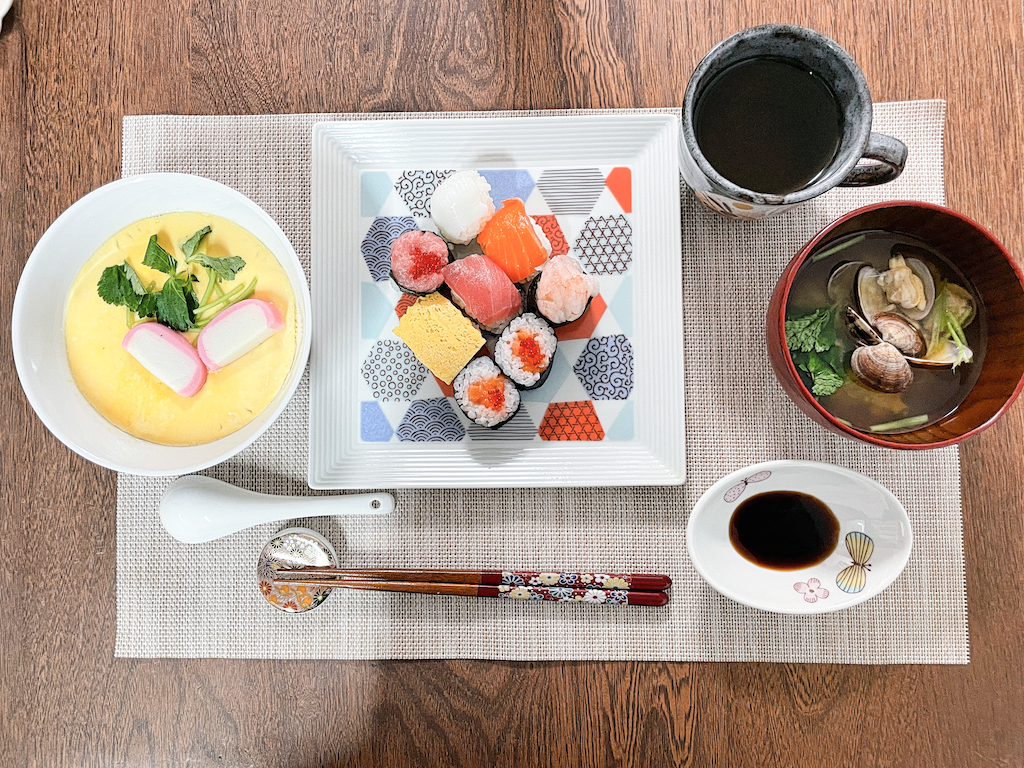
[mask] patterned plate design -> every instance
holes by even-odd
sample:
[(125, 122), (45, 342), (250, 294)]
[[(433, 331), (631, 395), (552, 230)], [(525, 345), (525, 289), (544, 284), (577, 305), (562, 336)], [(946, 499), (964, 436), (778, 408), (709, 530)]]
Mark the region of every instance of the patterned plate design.
[[(508, 120), (477, 119), (404, 121), (394, 129), (395, 147), (380, 139), (392, 129), (388, 120), (322, 124), (314, 130), (313, 280), (318, 352), (311, 365), (310, 485), (317, 488), (666, 484), (683, 480), (680, 255), (676, 123), (661, 114), (581, 121), (569, 118)], [(476, 170), (490, 183), (495, 205), (516, 196), (551, 243), (553, 254), (570, 254), (599, 282), (600, 292), (581, 319), (557, 329), (558, 346), (548, 380), (538, 389), (522, 393), (520, 411), (500, 429), (486, 429), (471, 423), (457, 406), (452, 388), (436, 379), (393, 331), (413, 301), (390, 280), (390, 245), (397, 236), (410, 228), (437, 232), (429, 216), (430, 195), (445, 178), (464, 167)], [(475, 240), (458, 253), (479, 252)], [(480, 157), (501, 158), (506, 165), (489, 164)], [(579, 475), (567, 484), (567, 469)], [(666, 346), (681, 352), (664, 356)]]

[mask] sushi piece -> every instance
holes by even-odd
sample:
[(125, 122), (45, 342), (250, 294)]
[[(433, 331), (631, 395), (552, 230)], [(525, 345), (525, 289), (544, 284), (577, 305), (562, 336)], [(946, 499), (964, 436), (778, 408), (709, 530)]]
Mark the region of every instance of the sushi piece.
[(284, 328), (284, 322), (278, 310), (272, 303), (256, 299), (246, 299), (231, 306), (216, 315), (201, 331), (196, 342), (196, 349), (201, 360), (210, 371), (214, 372), (235, 361)]
[(480, 357), (471, 361), (458, 375), (454, 381), (454, 392), (456, 401), (468, 418), (478, 425), (495, 429), (508, 422), (519, 409), (521, 402), (519, 391), (511, 380), (504, 375), (490, 358)]
[(496, 343), (494, 351), (494, 358), (501, 371), (522, 389), (531, 390), (542, 385), (550, 373), (557, 343), (554, 332), (545, 320), (531, 313), (525, 313), (511, 321)]
[(477, 238), (485, 254), (501, 267), (514, 283), (519, 283), (532, 276), (547, 259), (551, 252), (551, 245), (543, 231), (526, 213), (523, 201), (517, 197), (504, 201), (503, 205), (485, 225)]
[(451, 290), (453, 301), (486, 330), (498, 334), (514, 316), (519, 314), (522, 308), (522, 296), (517, 288), (499, 266), (484, 255), (472, 255), (443, 267), (445, 281)]
[(122, 347), (155, 377), (182, 397), (192, 397), (203, 387), (207, 378), (207, 369), (197, 352), (182, 333), (155, 322), (147, 322), (134, 326), (123, 338)]
[(442, 238), (431, 232), (411, 230), (401, 234), (391, 244), (391, 277), (402, 291), (414, 295), (423, 296), (435, 292), (445, 280), (441, 269), (448, 264), (450, 257), (448, 246)]
[(421, 362), (439, 379), (450, 385), (459, 372), (484, 344), (484, 339), (475, 326), (447, 299), (438, 292), (417, 299), (408, 309), (392, 332), (402, 339)]
[(591, 300), (600, 293), (600, 283), (595, 277), (584, 272), (578, 261), (567, 253), (550, 258), (543, 266), (540, 275), (530, 286), (529, 305), (556, 327), (572, 322), (580, 318), (589, 307)]
[(495, 212), (495, 206), (489, 194), (490, 184), (476, 171), (469, 170), (456, 173), (444, 180), (435, 190), (430, 200), (430, 212), (432, 220), (444, 238), (453, 243), (466, 244), (478, 235), (485, 224)]

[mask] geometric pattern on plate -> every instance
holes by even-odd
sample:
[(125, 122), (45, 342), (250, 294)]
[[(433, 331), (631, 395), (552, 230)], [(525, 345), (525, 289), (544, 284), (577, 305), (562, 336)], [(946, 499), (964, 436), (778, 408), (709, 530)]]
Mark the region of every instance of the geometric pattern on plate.
[(633, 401), (627, 401), (607, 432), (607, 438), (611, 440), (624, 441), (633, 439), (634, 435), (634, 426)]
[(606, 184), (609, 190), (615, 198), (622, 208), (623, 212), (627, 213), (631, 213), (631, 170), (627, 167), (616, 167), (611, 171), (606, 179)]
[(362, 375), (372, 391), (374, 398), (385, 402), (410, 400), (414, 398), (427, 376), (427, 370), (408, 347), (400, 341), (392, 340), (382, 340), (376, 342), (364, 360), (362, 366)]
[(396, 430), (400, 440), (404, 442), (454, 442), (462, 440), (466, 433), (459, 419), (452, 409), (447, 398), (433, 398), (435, 399), (413, 401)]
[(388, 279), (390, 272), (391, 250), (392, 242), (401, 234), (406, 231), (420, 229), (412, 217), (376, 217), (361, 244), (361, 252), (375, 283)]
[(502, 425), (500, 429), (492, 429), (471, 423), (468, 428), (468, 433), (472, 441), (531, 441), (538, 432), (526, 408), (520, 408), (511, 419)]
[(543, 440), (556, 441), (599, 441), (604, 439), (604, 431), (593, 405), (590, 401), (575, 401), (549, 403), (537, 433)]
[(619, 287), (608, 305), (608, 309), (617, 322), (620, 328), (627, 336), (632, 333), (633, 319), (632, 284), (632, 277), (628, 275), (623, 277)]
[(632, 228), (628, 219), (622, 215), (588, 218), (576, 242), (576, 248), (586, 272), (596, 275), (611, 274), (623, 274), (628, 271), (632, 256)]
[(557, 215), (586, 215), (591, 212), (605, 186), (605, 178), (599, 169), (595, 168), (575, 169), (545, 170), (538, 180), (537, 185), (553, 213)]
[(569, 247), (565, 237), (559, 225), (556, 217), (552, 215), (535, 215), (531, 217), (541, 228), (550, 243), (552, 249), (550, 256), (556, 256), (568, 253)]
[(623, 334), (592, 338), (588, 341), (585, 349), (574, 365), (574, 372), (592, 398), (600, 400), (625, 400), (630, 396), (634, 383), (632, 345)]
[(361, 174), (360, 179), (360, 208), (362, 217), (372, 217), (377, 215), (392, 190), (392, 184), (390, 176), (385, 171), (368, 171)]
[(535, 186), (535, 182), (529, 171), (521, 169), (483, 170), (478, 171), (490, 185), (490, 196), (496, 207), (501, 207), (504, 200), (516, 198), (526, 201)]
[(429, 217), (429, 200), (440, 183), (453, 174), (454, 170), (416, 170), (403, 172), (395, 184), (395, 188), (414, 216)]
[(362, 401), (361, 405), (360, 418), (360, 437), (365, 442), (388, 442), (394, 434), (394, 430), (377, 401)]
[(411, 294), (402, 293), (401, 297), (395, 306), (394, 310), (397, 317), (400, 319), (404, 316), (409, 307), (414, 303), (417, 297)]

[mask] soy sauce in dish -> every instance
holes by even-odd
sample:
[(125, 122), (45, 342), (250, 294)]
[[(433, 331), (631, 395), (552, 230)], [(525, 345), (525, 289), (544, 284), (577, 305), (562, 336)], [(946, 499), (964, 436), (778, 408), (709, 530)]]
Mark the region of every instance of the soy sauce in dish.
[(834, 551), (838, 543), (840, 524), (828, 506), (814, 496), (792, 491), (772, 491), (755, 495), (740, 504), (731, 517), (729, 529), (730, 540), (737, 552), (746, 559), (760, 566), (777, 570), (796, 570), (821, 563)]

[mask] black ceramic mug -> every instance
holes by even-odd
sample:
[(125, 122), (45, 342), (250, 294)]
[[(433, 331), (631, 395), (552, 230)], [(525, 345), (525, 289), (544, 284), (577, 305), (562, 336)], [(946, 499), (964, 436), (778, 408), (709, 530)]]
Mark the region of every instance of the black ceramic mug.
[[(744, 219), (759, 219), (788, 209), (838, 186), (868, 186), (893, 180), (903, 171), (908, 148), (897, 139), (871, 131), (872, 103), (865, 77), (850, 55), (834, 41), (810, 29), (789, 25), (767, 25), (743, 30), (720, 43), (706, 55), (692, 74), (683, 100), (680, 168), (684, 179), (705, 206), (724, 215)], [(755, 179), (771, 177), (771, 173), (756, 174), (758, 163), (769, 173), (775, 164), (786, 162), (771, 141), (781, 134), (797, 148), (823, 146), (820, 163), (796, 189), (755, 189)], [(735, 121), (719, 116), (717, 126), (729, 129), (709, 134), (711, 115), (731, 98)], [(789, 123), (790, 134), (772, 133), (774, 122)], [(793, 120), (798, 109), (805, 109), (813, 120)], [(736, 163), (749, 163), (749, 170), (754, 174), (737, 172)], [(825, 100), (808, 102), (800, 96), (806, 86), (807, 96)], [(722, 172), (731, 161), (733, 180)], [(826, 125), (829, 111), (834, 112), (834, 124)], [(799, 157), (800, 161), (815, 163), (815, 158)], [(709, 156), (721, 158), (716, 168)], [(815, 102), (824, 107), (820, 115), (815, 109)]]

